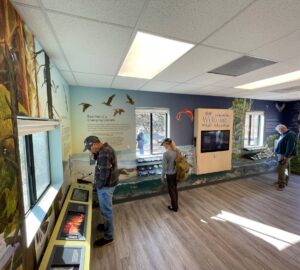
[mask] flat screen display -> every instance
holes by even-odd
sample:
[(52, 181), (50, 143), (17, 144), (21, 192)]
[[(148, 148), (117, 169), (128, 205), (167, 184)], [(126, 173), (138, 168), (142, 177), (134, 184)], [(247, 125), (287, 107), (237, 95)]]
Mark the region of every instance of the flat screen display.
[(71, 200), (76, 201), (88, 202), (89, 192), (88, 190), (79, 189), (75, 188), (71, 197)]
[(74, 203), (70, 203), (67, 209), (62, 223), (60, 229), (57, 239), (62, 240), (85, 240), (86, 231), (87, 215), (87, 205), (76, 204)]
[(230, 130), (214, 130), (210, 131), (201, 131), (201, 153), (210, 152), (226, 151), (229, 150), (230, 142)]
[(64, 223), (62, 233), (62, 237), (74, 239), (82, 238), (84, 233), (85, 214), (69, 211), (67, 214), (67, 216)]
[(48, 270), (83, 270), (84, 268), (84, 255), (85, 251), (83, 247), (75, 247), (57, 246), (55, 245), (52, 252), (47, 269)]

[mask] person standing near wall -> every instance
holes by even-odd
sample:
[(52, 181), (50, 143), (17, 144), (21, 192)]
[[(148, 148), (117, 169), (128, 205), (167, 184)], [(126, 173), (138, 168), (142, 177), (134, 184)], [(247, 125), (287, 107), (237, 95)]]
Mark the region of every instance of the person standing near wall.
[(137, 139), (137, 144), (139, 151), (140, 155), (144, 155), (144, 147), (145, 141), (143, 129), (141, 128), (138, 133), (137, 137), (136, 141)]
[(98, 137), (94, 136), (88, 136), (84, 141), (84, 151), (89, 150), (96, 157), (95, 176), (95, 185), (97, 192), (100, 209), (102, 216), (104, 220), (104, 224), (99, 224), (97, 229), (104, 232), (104, 238), (99, 239), (94, 242), (94, 247), (100, 247), (110, 243), (113, 241), (113, 218), (112, 199), (115, 188), (119, 181), (117, 165), (117, 161), (115, 152), (109, 144), (101, 142)]
[(277, 169), (278, 173), (278, 182), (275, 184), (278, 184), (278, 190), (283, 190), (286, 185), (287, 187), (290, 175), (290, 161), (292, 157), (297, 155), (297, 134), (292, 131), (288, 129), (285, 125), (281, 124), (278, 124), (275, 129), (280, 135), (280, 137), (275, 148), (275, 152), (278, 158), (278, 165)]
[(174, 142), (174, 141), (169, 138), (165, 138), (161, 145), (165, 147), (166, 151), (163, 155), (162, 172), (162, 177), (161, 175), (162, 182), (163, 182), (167, 181), (168, 189), (169, 194), (171, 199), (171, 206), (167, 206), (169, 210), (177, 212), (178, 210), (178, 194), (177, 185), (176, 168), (175, 163), (177, 156), (177, 151), (178, 151)]

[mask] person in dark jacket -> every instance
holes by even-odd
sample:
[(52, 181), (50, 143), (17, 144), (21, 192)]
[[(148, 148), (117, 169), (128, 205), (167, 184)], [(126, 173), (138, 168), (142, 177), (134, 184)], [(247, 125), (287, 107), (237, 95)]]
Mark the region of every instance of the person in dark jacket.
[(117, 184), (119, 180), (118, 175), (117, 160), (115, 152), (109, 144), (101, 142), (98, 137), (94, 136), (88, 136), (84, 141), (84, 151), (88, 150), (96, 157), (95, 176), (95, 187), (97, 191), (98, 198), (100, 209), (102, 215), (104, 220), (104, 224), (99, 224), (97, 227), (98, 230), (104, 231), (104, 238), (99, 239), (94, 242), (94, 247), (100, 247), (110, 243), (113, 241), (113, 220), (112, 201), (113, 193)]
[(283, 190), (285, 186), (289, 185), (288, 184), (290, 173), (290, 161), (292, 157), (297, 155), (297, 134), (292, 131), (288, 129), (285, 125), (279, 124), (275, 128), (278, 133), (279, 131), (280, 137), (275, 148), (275, 152), (278, 158), (278, 165), (277, 169), (278, 173), (278, 190)]

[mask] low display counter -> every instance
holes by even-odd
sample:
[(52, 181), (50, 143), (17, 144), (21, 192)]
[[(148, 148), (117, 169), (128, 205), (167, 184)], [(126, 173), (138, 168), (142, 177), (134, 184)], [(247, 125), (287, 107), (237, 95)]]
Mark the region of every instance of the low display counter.
[[(276, 158), (271, 158), (256, 160), (250, 160), (241, 158), (233, 161), (232, 168), (230, 171), (217, 172), (213, 173), (199, 175), (191, 174), (187, 180), (179, 184), (178, 189), (183, 189), (226, 181), (245, 177), (258, 175), (276, 171), (277, 162)], [(114, 202), (120, 202), (152, 196), (156, 194), (161, 194), (167, 192), (167, 187), (161, 183), (160, 175), (154, 175), (156, 176), (136, 177), (126, 182), (120, 182), (114, 193)]]
[(70, 188), (52, 234), (48, 245), (39, 268), (40, 270), (61, 269), (65, 269), (88, 270), (90, 267), (90, 251), (91, 235), (92, 213), (92, 201), (93, 189), (91, 185), (73, 183)]

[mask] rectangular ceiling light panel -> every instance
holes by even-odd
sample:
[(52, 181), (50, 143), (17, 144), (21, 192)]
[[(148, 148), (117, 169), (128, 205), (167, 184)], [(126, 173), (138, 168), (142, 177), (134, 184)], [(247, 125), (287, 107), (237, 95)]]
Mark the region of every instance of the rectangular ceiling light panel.
[(141, 32), (137, 32), (137, 34), (119, 71), (119, 76), (133, 77), (147, 79), (151, 79), (175, 61), (192, 48), (194, 47), (194, 44), (187, 43), (169, 39), (145, 33)]
[(297, 80), (300, 80), (300, 71), (296, 71), (294, 72), (293, 72), (277, 76), (269, 78), (262, 80), (257, 81), (250, 83), (238, 86), (237, 86), (234, 88), (250, 90), (255, 89), (271, 86), (280, 84), (290, 82)]

